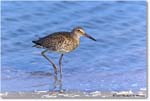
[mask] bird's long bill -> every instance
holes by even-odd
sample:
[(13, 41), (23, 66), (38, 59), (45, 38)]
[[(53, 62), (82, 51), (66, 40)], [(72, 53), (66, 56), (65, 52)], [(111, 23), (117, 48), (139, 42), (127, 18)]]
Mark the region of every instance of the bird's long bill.
[(95, 41), (97, 40), (95, 39), (89, 35), (85, 33), (84, 36), (89, 38)]

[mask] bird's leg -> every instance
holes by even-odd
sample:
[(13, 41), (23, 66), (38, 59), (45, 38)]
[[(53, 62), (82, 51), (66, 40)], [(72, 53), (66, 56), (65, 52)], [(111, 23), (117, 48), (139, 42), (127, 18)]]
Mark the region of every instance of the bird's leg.
[(42, 56), (46, 58), (53, 66), (55, 74), (57, 75), (57, 68), (53, 61), (48, 58), (44, 53), (45, 53), (49, 50), (47, 49), (41, 52)]
[(62, 93), (63, 93), (62, 84), (62, 80), (61, 79), (63, 78), (60, 78), (59, 83), (59, 92)]
[(57, 76), (58, 75), (54, 75), (54, 81), (52, 93), (55, 93), (55, 91), (57, 84), (57, 79), (58, 81)]
[(61, 54), (59, 61), (59, 65), (60, 73), (60, 79), (62, 79), (62, 59), (64, 54)]
[(61, 54), (59, 61), (59, 65), (60, 73), (60, 77), (59, 84), (60, 92), (63, 92), (62, 87), (62, 59), (64, 54)]
[(57, 80), (57, 75), (52, 76), (54, 77), (53, 87), (52, 90), (50, 88), (49, 91), (50, 96), (52, 94), (56, 94), (57, 92), (55, 90), (57, 86), (57, 82), (58, 78)]

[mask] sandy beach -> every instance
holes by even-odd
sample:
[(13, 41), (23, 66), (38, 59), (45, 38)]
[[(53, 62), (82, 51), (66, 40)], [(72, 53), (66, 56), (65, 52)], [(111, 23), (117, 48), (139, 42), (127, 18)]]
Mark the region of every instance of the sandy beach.
[(64, 99), (71, 98), (82, 98), (84, 99), (89, 98), (93, 99), (100, 98), (140, 98), (144, 99), (147, 98), (147, 94), (146, 90), (141, 90), (137, 92), (127, 91), (115, 92), (111, 91), (113, 92), (102, 92), (98, 91), (92, 92), (86, 92), (70, 91), (59, 93), (61, 92), (53, 92), (43, 91), (27, 92), (11, 92), (11, 93), (9, 92), (1, 93), (1, 97), (4, 99), (51, 99), (60, 98)]

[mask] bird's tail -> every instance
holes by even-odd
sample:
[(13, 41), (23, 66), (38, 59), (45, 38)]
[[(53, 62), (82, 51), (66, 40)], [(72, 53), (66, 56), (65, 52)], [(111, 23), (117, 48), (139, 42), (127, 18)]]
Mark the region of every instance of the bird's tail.
[(31, 41), (36, 44), (37, 44), (37, 41)]
[(31, 47), (34, 47), (41, 48), (40, 44), (36, 41), (31, 41), (36, 44)]
[(38, 45), (34, 45), (31, 47), (36, 47)]
[(37, 42), (35, 41), (31, 41), (36, 44), (31, 47), (36, 47), (37, 46)]

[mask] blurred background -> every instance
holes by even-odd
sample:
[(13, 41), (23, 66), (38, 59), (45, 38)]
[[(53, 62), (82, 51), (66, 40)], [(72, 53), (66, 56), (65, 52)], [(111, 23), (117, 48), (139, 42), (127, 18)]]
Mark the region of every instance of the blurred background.
[[(83, 27), (87, 33), (94, 37), (98, 41), (94, 42), (86, 38), (81, 38), (81, 43), (79, 47), (74, 51), (64, 56), (63, 65), (63, 89), (70, 91), (70, 90), (83, 91), (103, 91), (107, 92), (112, 91), (120, 91), (129, 90), (136, 91), (142, 89), (146, 89), (146, 74), (147, 70), (146, 63), (146, 40), (147, 36), (146, 29), (146, 1), (134, 1), (125, 2), (121, 1), (95, 2), (83, 2), (79, 1), (71, 2), (46, 2), (42, 2), (38, 1), (34, 2), (24, 2), (14, 1), (12, 2), (2, 2), (1, 15), (1, 45), (2, 49), (1, 52), (2, 56), (1, 69), (1, 73), (2, 83), (1, 88), (2, 92), (23, 91), (50, 90), (53, 88), (53, 68), (40, 54), (43, 49), (39, 49), (32, 47), (33, 45), (32, 41), (49, 34), (53, 32), (62, 31), (71, 31), (74, 27), (79, 26)], [(58, 59), (60, 55), (55, 53), (48, 53), (47, 55), (50, 57), (58, 64)]]

